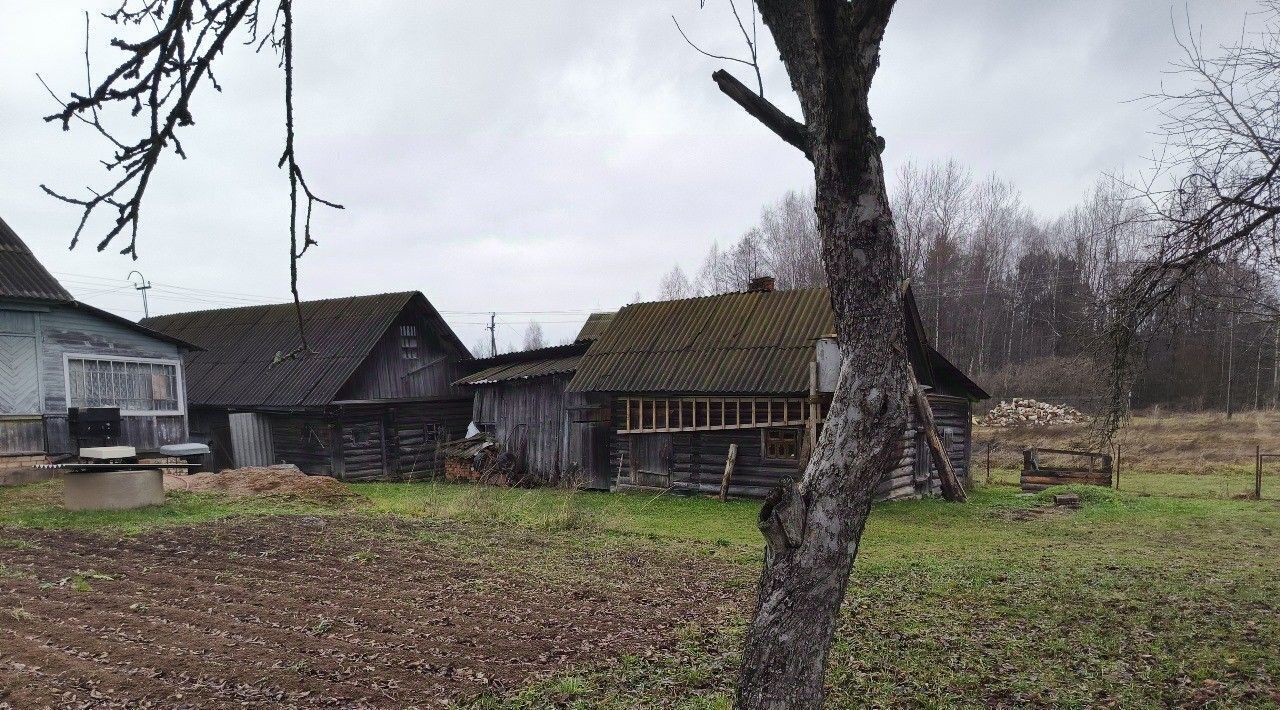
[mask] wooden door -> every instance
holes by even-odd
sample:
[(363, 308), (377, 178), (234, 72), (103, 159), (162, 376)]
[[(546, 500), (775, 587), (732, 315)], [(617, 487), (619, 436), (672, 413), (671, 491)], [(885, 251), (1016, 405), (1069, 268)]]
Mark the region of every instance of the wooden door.
[(628, 436), (629, 448), (629, 458), (631, 466), (631, 477), (633, 485), (656, 487), (669, 487), (671, 483), (672, 438), (670, 434), (634, 434)]

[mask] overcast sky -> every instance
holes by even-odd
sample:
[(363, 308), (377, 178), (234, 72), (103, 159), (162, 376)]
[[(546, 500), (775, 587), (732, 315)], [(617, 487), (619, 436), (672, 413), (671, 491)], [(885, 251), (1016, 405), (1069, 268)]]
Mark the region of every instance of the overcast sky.
[[(541, 321), (553, 341), (572, 335), (589, 310), (618, 308), (639, 293), (652, 299), (660, 276), (678, 263), (692, 272), (713, 241), (729, 242), (754, 223), (763, 204), (812, 183), (811, 166), (720, 94), (708, 75), (721, 64), (692, 52), (673, 29), (672, 14), (710, 51), (738, 54), (741, 43), (724, 0), (642, 0), (502, 2), (407, 0), (305, 0), (296, 9), (299, 155), (313, 189), (348, 208), (316, 215), (319, 244), (301, 263), (304, 299), (416, 289), (425, 293), (471, 347), (485, 334), (481, 312), (499, 311), (499, 340), (517, 342), (531, 317)], [(207, 92), (195, 104), (196, 126), (186, 131), (187, 162), (168, 155), (146, 198), (136, 263), (116, 251), (95, 252), (97, 229), (75, 251), (66, 251), (79, 211), (43, 195), (40, 182), (68, 191), (103, 183), (104, 144), (81, 127), (67, 134), (40, 119), (57, 108), (34, 75), (63, 92), (83, 87), (83, 10), (112, 10), (120, 0), (0, 1), (0, 214), (77, 297), (131, 318), (142, 317), (140, 297), (122, 279), (137, 268), (157, 285), (150, 293), (153, 314), (287, 299), (287, 178), (274, 167), (282, 145), (282, 79), (273, 59), (234, 45), (220, 63), (221, 94)], [(871, 103), (891, 171), (907, 159), (925, 162), (955, 157), (981, 175), (995, 172), (1019, 185), (1029, 205), (1046, 217), (1068, 207), (1106, 170), (1139, 168), (1152, 143), (1153, 115), (1134, 99), (1159, 88), (1162, 72), (1178, 54), (1171, 23), (1187, 14), (1212, 42), (1237, 36), (1250, 2), (1235, 0), (900, 0), (888, 32)], [(771, 43), (766, 42), (766, 96), (800, 116)], [(92, 49), (100, 72), (114, 56), (106, 43), (115, 28), (94, 16)]]

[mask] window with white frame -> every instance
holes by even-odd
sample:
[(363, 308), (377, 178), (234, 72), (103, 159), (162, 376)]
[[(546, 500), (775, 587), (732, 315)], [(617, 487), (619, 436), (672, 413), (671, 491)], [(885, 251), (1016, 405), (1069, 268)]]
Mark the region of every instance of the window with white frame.
[(124, 413), (180, 413), (182, 406), (177, 363), (142, 359), (114, 358), (107, 359), (88, 356), (68, 356), (66, 360), (68, 407), (117, 407)]

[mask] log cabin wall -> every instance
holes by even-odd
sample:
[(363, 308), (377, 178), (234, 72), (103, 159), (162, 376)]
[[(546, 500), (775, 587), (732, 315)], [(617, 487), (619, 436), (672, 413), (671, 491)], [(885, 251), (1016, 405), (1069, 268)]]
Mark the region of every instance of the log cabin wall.
[[(799, 459), (770, 459), (764, 453), (762, 429), (730, 429), (716, 431), (615, 435), (610, 443), (609, 465), (621, 487), (634, 486), (668, 488), (705, 493), (718, 493), (730, 444), (737, 444), (738, 449), (729, 492), (731, 496), (761, 498), (788, 477), (798, 479), (802, 473)], [(875, 490), (875, 500), (892, 500), (923, 497), (940, 494), (941, 484), (937, 468), (931, 463), (924, 467), (930, 456), (917, 419), (914, 414), (900, 442), (896, 464)], [(970, 403), (967, 399), (942, 395), (930, 395), (935, 421), (959, 477), (968, 482), (971, 433)], [(616, 419), (623, 414), (620, 401), (615, 399), (613, 415)], [(803, 428), (789, 428), (803, 436)]]
[(307, 438), (309, 450), (306, 454), (309, 460), (322, 455), (326, 458), (326, 464), (310, 463), (317, 472), (348, 481), (397, 481), (429, 479), (443, 473), (443, 462), (438, 455), (438, 447), (447, 441), (464, 437), (470, 418), (472, 402), (468, 399), (441, 400), (331, 407), (323, 419), (323, 432)]
[(316, 412), (271, 414), (266, 416), (270, 430), (270, 437), (276, 463), (292, 463), (307, 474), (333, 476), (333, 466), (329, 420), (321, 410)]

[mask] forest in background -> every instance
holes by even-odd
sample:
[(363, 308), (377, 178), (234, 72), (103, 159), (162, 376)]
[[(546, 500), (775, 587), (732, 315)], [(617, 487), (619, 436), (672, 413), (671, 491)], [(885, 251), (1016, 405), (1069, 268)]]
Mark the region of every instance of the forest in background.
[[(1017, 396), (1064, 402), (1092, 411), (1105, 396), (1103, 378), (1108, 356), (1105, 329), (1115, 296), (1133, 266), (1152, 250), (1161, 226), (1143, 209), (1141, 194), (1121, 177), (1103, 176), (1072, 209), (1052, 217), (1037, 215), (1024, 203), (1017, 187), (995, 175), (979, 179), (954, 159), (930, 164), (905, 163), (892, 177), (891, 196), (902, 252), (927, 332), (937, 348), (999, 399)], [(1186, 281), (1155, 316), (1142, 323), (1139, 373), (1131, 395), (1131, 406), (1232, 411), (1277, 407), (1280, 392), (1280, 298), (1274, 276), (1259, 259), (1226, 257)], [(713, 243), (699, 267), (689, 274), (677, 264), (658, 284), (658, 298), (667, 299), (740, 291), (753, 276), (772, 275), (781, 290), (826, 285), (811, 192), (790, 192), (763, 208), (759, 221), (727, 246)]]

